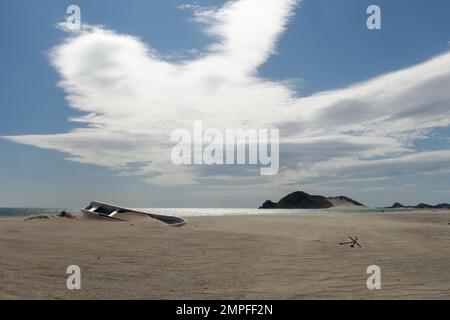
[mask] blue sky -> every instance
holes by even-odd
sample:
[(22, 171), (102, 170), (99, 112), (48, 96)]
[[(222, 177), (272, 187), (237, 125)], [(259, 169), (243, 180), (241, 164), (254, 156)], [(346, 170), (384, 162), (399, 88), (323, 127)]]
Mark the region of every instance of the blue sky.
[[(66, 133), (87, 125), (68, 121), (72, 117), (83, 116), (83, 112), (69, 107), (66, 89), (56, 86), (62, 77), (51, 64), (48, 54), (52, 48), (60, 45), (68, 35), (55, 26), (65, 20), (65, 8), (73, 3), (81, 6), (83, 23), (101, 25), (120, 34), (135, 36), (167, 60), (194, 59), (192, 48), (204, 53), (213, 40), (201, 30), (206, 27), (192, 21), (193, 11), (176, 8), (187, 1), (41, 1), (3, 0), (0, 15), (0, 35), (2, 39), (0, 89), (0, 136), (49, 135)], [(283, 83), (290, 80), (298, 97), (307, 97), (319, 92), (343, 88), (378, 76), (418, 65), (449, 50), (450, 32), (450, 3), (444, 0), (422, 1), (303, 0), (293, 11), (294, 15), (276, 43), (276, 52), (257, 68), (258, 78)], [(450, 201), (449, 173), (442, 167), (443, 173), (422, 175), (408, 173), (388, 178), (368, 180), (363, 178), (356, 181), (306, 181), (300, 176), (294, 184), (284, 184), (281, 175), (279, 188), (272, 188), (246, 194), (242, 189), (256, 188), (239, 183), (235, 185), (219, 180), (215, 182), (216, 194), (208, 192), (211, 186), (207, 174), (195, 185), (164, 185), (149, 182), (141, 175), (126, 175), (105, 165), (97, 165), (91, 161), (66, 161), (67, 153), (57, 152), (64, 147), (40, 148), (42, 142), (21, 144), (0, 139), (0, 206), (45, 206), (78, 207), (93, 199), (122, 203), (136, 207), (256, 207), (267, 198), (275, 200), (288, 191), (301, 190), (329, 195), (345, 194), (373, 206), (390, 204), (395, 201), (409, 203)], [(434, 128), (422, 127), (429, 133), (418, 138), (408, 138), (411, 151), (449, 150), (449, 130), (445, 123)], [(378, 4), (382, 11), (382, 30), (371, 31), (366, 28), (366, 7), (371, 4)], [(194, 4), (204, 7), (224, 5), (224, 1), (199, 1)], [(222, 184), (227, 192), (219, 191)], [(444, 96), (440, 101), (445, 104), (447, 100)], [(401, 152), (393, 149), (388, 152)]]

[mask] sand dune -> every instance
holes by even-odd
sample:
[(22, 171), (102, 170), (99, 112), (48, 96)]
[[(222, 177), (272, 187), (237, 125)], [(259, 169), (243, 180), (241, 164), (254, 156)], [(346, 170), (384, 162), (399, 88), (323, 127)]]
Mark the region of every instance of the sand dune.
[[(153, 219), (124, 222), (112, 222), (96, 220), (55, 218), (25, 221), (21, 218), (0, 218), (0, 298), (5, 299), (202, 299), (414, 299), (450, 299), (450, 212), (418, 212), (379, 214), (347, 214), (325, 213), (277, 216), (192, 217), (184, 228), (174, 228), (164, 225)], [(82, 273), (82, 290), (66, 290), (66, 267), (73, 264), (80, 265)], [(381, 269), (382, 290), (368, 290), (366, 286), (366, 267), (377, 264)], [(348, 235), (359, 236), (362, 249), (337, 245), (338, 242), (347, 240)]]

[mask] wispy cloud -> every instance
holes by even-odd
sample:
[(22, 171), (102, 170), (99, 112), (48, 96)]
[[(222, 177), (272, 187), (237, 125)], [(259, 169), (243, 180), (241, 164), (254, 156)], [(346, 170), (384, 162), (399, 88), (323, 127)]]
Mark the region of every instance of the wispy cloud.
[[(387, 74), (344, 88), (318, 93), (308, 97), (300, 97), (288, 81), (272, 81), (258, 77), (257, 69), (276, 53), (276, 43), (288, 24), (299, 1), (293, 0), (242, 0), (228, 2), (220, 8), (191, 7), (196, 22), (204, 25), (213, 42), (205, 51), (191, 59), (175, 62), (163, 57), (155, 50), (135, 37), (96, 26), (87, 26), (80, 31), (69, 35), (65, 42), (51, 50), (50, 61), (61, 77), (60, 86), (65, 92), (70, 107), (83, 112), (84, 116), (72, 120), (88, 126), (60, 134), (5, 137), (11, 141), (59, 151), (68, 154), (68, 160), (108, 167), (121, 173), (139, 175), (148, 183), (167, 186), (204, 183), (205, 177), (214, 177), (213, 181), (227, 183), (235, 181), (240, 187), (264, 179), (267, 185), (276, 186), (325, 181), (346, 181), (354, 179), (383, 179), (403, 175), (450, 172), (450, 151), (417, 152), (412, 146), (415, 139), (427, 139), (431, 128), (450, 126), (450, 53), (445, 53), (421, 64)], [(202, 120), (205, 127), (225, 128), (279, 128), (282, 136), (280, 155), (281, 173), (273, 178), (263, 178), (241, 168), (227, 168), (224, 173), (218, 174), (215, 168), (176, 166), (170, 162), (171, 134), (175, 128), (191, 128), (194, 120)], [(252, 177), (246, 181), (243, 176)]]

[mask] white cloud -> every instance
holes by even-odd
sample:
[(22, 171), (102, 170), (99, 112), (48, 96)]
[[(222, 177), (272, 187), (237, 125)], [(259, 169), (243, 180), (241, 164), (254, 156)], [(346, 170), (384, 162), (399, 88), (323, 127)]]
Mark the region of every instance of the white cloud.
[(299, 97), (288, 82), (278, 82), (260, 78), (257, 74), (258, 68), (276, 53), (276, 42), (285, 29), (299, 0), (242, 0), (229, 2), (220, 8), (194, 8), (194, 20), (205, 25), (207, 32), (215, 41), (206, 51), (191, 60), (173, 63), (136, 37), (117, 33), (104, 27), (86, 26), (79, 32), (70, 34), (66, 40), (51, 51), (50, 60), (61, 77), (60, 86), (65, 91), (69, 106), (86, 114), (74, 120), (88, 126), (60, 134), (5, 137), (12, 141), (63, 152), (69, 155), (68, 160), (102, 166), (117, 170), (119, 174), (137, 174), (150, 183), (164, 186), (203, 183), (208, 176), (225, 183), (236, 180), (242, 185), (246, 183), (241, 176), (250, 176), (249, 183), (254, 184), (256, 179), (268, 179), (254, 176), (251, 170), (232, 169), (223, 174), (213, 173), (217, 168), (202, 168), (175, 166), (170, 161), (171, 142), (170, 137), (173, 130), (179, 128), (191, 128), (194, 120), (202, 120), (205, 127), (225, 128), (281, 128), (281, 174), (269, 182), (275, 186), (321, 180), (378, 179), (400, 175), (423, 173), (435, 173), (449, 168), (450, 158), (447, 150), (419, 154), (411, 146), (415, 138), (426, 138), (431, 128), (450, 126), (450, 53), (445, 53), (421, 64), (341, 89), (318, 93), (308, 97)]
[(334, 159), (313, 163), (305, 168), (289, 169), (277, 178), (280, 185), (294, 185), (303, 182), (312, 182), (333, 180), (342, 182), (347, 181), (358, 181), (381, 180), (401, 176), (414, 175), (450, 173), (450, 150), (436, 151), (418, 152), (411, 154), (403, 155), (391, 158), (374, 160), (366, 160), (351, 158), (342, 158)]
[(189, 3), (183, 4), (182, 4), (175, 7), (181, 10), (194, 10), (199, 8), (200, 7), (196, 4)]

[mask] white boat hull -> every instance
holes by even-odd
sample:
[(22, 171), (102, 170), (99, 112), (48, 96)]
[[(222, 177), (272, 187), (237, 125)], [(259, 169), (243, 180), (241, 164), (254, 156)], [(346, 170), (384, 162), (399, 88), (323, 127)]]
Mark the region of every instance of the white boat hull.
[(124, 213), (129, 213), (135, 215), (142, 215), (150, 217), (156, 219), (165, 223), (171, 226), (182, 226), (186, 224), (187, 220), (183, 218), (178, 216), (174, 216), (155, 214), (139, 211), (136, 210), (95, 201), (92, 201), (90, 205), (80, 211), (85, 215), (90, 218), (122, 222), (128, 220), (117, 217)]

